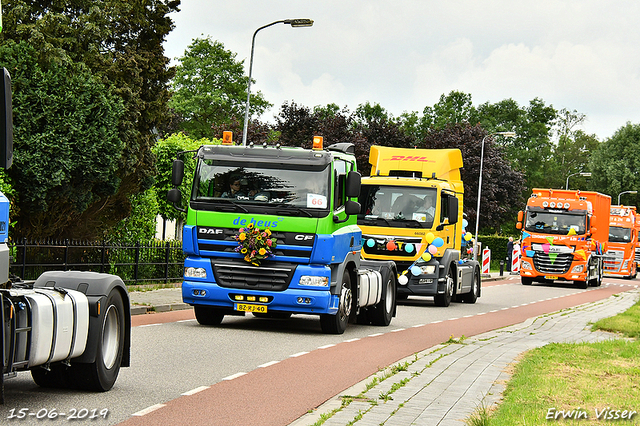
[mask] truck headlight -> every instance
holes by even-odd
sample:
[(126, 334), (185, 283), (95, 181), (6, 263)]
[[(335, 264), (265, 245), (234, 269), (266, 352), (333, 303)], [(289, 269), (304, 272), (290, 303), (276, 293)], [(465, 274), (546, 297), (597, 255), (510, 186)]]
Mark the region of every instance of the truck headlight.
[(530, 262), (525, 260), (521, 260), (521, 264), (520, 265), (521, 269), (533, 270), (531, 269), (533, 269)]
[(328, 277), (324, 276), (301, 276), (299, 281), (299, 285), (303, 286), (326, 287), (329, 285), (329, 281)]
[(206, 272), (207, 271), (203, 268), (185, 267), (184, 270), (184, 277), (187, 278), (197, 278), (206, 279), (207, 277)]
[(581, 265), (577, 265), (572, 269), (572, 273), (579, 273), (583, 272), (584, 268), (584, 266), (582, 263)]
[(434, 274), (435, 272), (436, 265), (425, 265), (420, 267), (422, 275), (423, 274)]

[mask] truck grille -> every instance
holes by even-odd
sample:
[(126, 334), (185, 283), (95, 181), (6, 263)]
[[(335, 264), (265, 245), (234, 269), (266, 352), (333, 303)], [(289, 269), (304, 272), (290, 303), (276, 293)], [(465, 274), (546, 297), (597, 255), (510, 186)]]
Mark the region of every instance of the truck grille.
[(607, 257), (604, 258), (604, 272), (619, 272), (622, 266), (624, 258), (624, 251), (616, 250), (611, 250), (607, 251)]
[(535, 269), (539, 272), (546, 274), (554, 274), (554, 275), (567, 273), (570, 267), (573, 259), (573, 254), (558, 254), (553, 263), (549, 255), (541, 252), (536, 252), (533, 259)]
[[(200, 226), (198, 229), (198, 236), (197, 243), (200, 256), (215, 258), (215, 257), (240, 259), (244, 256), (234, 250), (239, 244), (233, 237), (238, 234), (238, 229), (226, 228), (216, 228)], [(276, 238), (277, 242), (277, 246), (273, 252), (273, 256), (268, 259), (283, 262), (308, 263), (310, 259), (315, 239), (315, 234), (307, 234), (287, 232), (278, 232), (272, 231), (271, 238)], [(296, 239), (296, 237), (307, 237), (302, 240)], [(207, 233), (206, 230), (212, 230), (217, 232)]]
[(635, 260), (636, 262), (640, 262), (640, 248), (636, 248), (635, 251)]
[(216, 263), (212, 262), (212, 266), (216, 282), (219, 286), (227, 288), (246, 289), (268, 291), (283, 291), (287, 289), (290, 281), (295, 270), (295, 265), (287, 263), (278, 262), (276, 267), (268, 265), (264, 260), (259, 268), (248, 264), (232, 262)]

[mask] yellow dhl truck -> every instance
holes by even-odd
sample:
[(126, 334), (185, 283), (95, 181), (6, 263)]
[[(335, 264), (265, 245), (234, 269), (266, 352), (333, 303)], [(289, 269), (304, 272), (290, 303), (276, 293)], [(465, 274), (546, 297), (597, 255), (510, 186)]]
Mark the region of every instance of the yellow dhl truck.
[(446, 307), (453, 301), (474, 303), (481, 294), (481, 276), (478, 262), (461, 257), (463, 227), (462, 212), (464, 187), (459, 174), (463, 164), (461, 152), (457, 149), (412, 149), (371, 146), (369, 161), (372, 166), (370, 177), (363, 177), (360, 198), (361, 210), (357, 222), (362, 231), (363, 244), (362, 255), (365, 259), (395, 261), (399, 274), (397, 290), (397, 299), (404, 299), (411, 295), (433, 296), (436, 305)]

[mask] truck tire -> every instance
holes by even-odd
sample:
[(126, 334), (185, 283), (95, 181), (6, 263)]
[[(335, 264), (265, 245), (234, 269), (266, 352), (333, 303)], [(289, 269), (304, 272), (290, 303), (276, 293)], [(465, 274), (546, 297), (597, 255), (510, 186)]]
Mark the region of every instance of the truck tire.
[(125, 329), (124, 306), (122, 296), (119, 290), (114, 288), (109, 294), (104, 308), (105, 312), (100, 330), (91, 331), (99, 333), (98, 344), (95, 360), (91, 363), (81, 363), (73, 364), (68, 370), (72, 373), (74, 385), (82, 389), (103, 392), (111, 389), (117, 378), (122, 361), (124, 349)]
[(68, 366), (61, 364), (50, 365), (49, 371), (41, 366), (31, 369), (31, 374), (34, 381), (38, 386), (46, 388), (68, 388), (69, 384), (67, 378), (67, 371), (69, 367)]
[(472, 304), (476, 303), (478, 296), (480, 292), (480, 276), (479, 271), (475, 270), (473, 276), (473, 281), (471, 290), (468, 293), (461, 295), (461, 302)]
[(522, 285), (532, 285), (533, 281), (533, 278), (527, 277), (521, 277), (521, 281)]
[(328, 314), (324, 314), (320, 315), (321, 328), (324, 334), (343, 334), (347, 326), (352, 311), (353, 303), (353, 297), (351, 281), (348, 271), (345, 270), (342, 281), (340, 295), (340, 299), (338, 308), (338, 312), (334, 315)]
[(445, 293), (435, 295), (434, 298), (435, 305), (441, 307), (448, 307), (450, 304), (453, 297), (454, 289), (454, 278), (453, 280), (454, 274), (452, 268), (450, 267), (445, 277), (446, 286), (445, 289)]
[(588, 286), (588, 281), (584, 280), (586, 281), (574, 281), (575, 286), (580, 289), (586, 289)]
[(195, 305), (194, 310), (196, 318), (199, 324), (211, 326), (220, 325), (224, 317), (224, 313), (223, 313), (218, 309), (212, 307), (199, 305)]
[(368, 308), (367, 312), (369, 320), (373, 325), (382, 326), (388, 326), (392, 319), (395, 310), (396, 300), (396, 281), (391, 270), (389, 268), (385, 268), (381, 271), (383, 284), (381, 301), (373, 307)]

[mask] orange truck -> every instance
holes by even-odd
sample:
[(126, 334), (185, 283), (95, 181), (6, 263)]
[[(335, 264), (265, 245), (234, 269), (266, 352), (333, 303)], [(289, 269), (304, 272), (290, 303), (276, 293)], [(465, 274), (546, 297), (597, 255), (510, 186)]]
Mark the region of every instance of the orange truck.
[(635, 254), (636, 268), (640, 263), (640, 215), (635, 209), (634, 211), (636, 228), (637, 242), (635, 250)]
[(524, 212), (520, 211), (516, 227), (522, 231), (520, 275), (522, 284), (530, 285), (534, 282), (572, 281), (580, 288), (585, 288), (589, 285), (600, 287), (604, 271), (603, 260), (609, 238), (609, 216), (611, 205), (611, 196), (595, 192), (575, 190), (549, 189), (534, 189)]
[(606, 256), (604, 260), (604, 271), (605, 275), (618, 276), (630, 279), (635, 277), (637, 273), (636, 254), (636, 248), (638, 244), (638, 232), (636, 224), (636, 216), (635, 207), (621, 206), (611, 206), (609, 224), (609, 237), (607, 247)]

